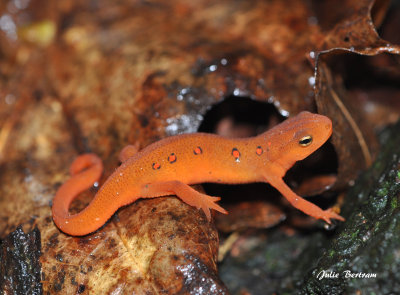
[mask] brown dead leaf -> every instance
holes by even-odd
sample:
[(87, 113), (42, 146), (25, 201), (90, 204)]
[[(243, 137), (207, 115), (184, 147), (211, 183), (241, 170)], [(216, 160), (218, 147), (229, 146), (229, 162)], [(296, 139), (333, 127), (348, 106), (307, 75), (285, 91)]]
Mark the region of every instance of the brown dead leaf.
[(274, 226), (286, 218), (285, 214), (277, 207), (266, 202), (260, 201), (253, 202), (242, 202), (238, 204), (225, 206), (225, 208), (229, 213), (228, 215), (216, 214), (215, 219), (216, 227), (221, 231), (226, 233), (236, 231), (240, 231), (249, 228), (269, 228)]
[[(334, 126), (332, 137), (332, 141), (338, 154), (339, 161), (338, 174), (336, 186), (341, 187), (348, 185), (349, 181), (354, 180), (360, 170), (369, 166), (372, 162), (373, 157), (377, 150), (377, 141), (372, 127), (368, 126), (368, 122), (363, 121), (356, 107), (351, 103), (351, 99), (347, 99), (343, 87), (341, 92), (335, 89), (334, 83), (329, 75), (329, 68), (319, 65), (319, 73), (324, 72), (325, 81), (323, 89), (323, 93), (318, 94), (317, 102), (320, 112), (331, 118)], [(336, 83), (336, 89), (340, 87)]]
[(298, 195), (303, 196), (305, 195), (312, 196), (320, 194), (329, 189), (334, 185), (337, 180), (337, 176), (335, 175), (317, 175), (319, 176), (310, 177), (308, 178), (300, 184), (300, 186), (295, 189), (295, 191)]
[(373, 126), (375, 130), (381, 130), (386, 126), (396, 123), (400, 118), (400, 90), (379, 89), (366, 91), (361, 89), (356, 89), (350, 92), (349, 96), (353, 97), (358, 105), (365, 106), (365, 110), (367, 121)]
[[(340, 187), (347, 186), (348, 182), (354, 180), (360, 170), (370, 165), (377, 151), (378, 146), (372, 126), (364, 118), (363, 113), (359, 111), (355, 102), (346, 92), (341, 78), (332, 74), (329, 64), (337, 63), (338, 53), (350, 52), (365, 55), (375, 55), (385, 52), (393, 54), (400, 54), (400, 47), (383, 40), (378, 35), (371, 19), (371, 11), (374, 1), (365, 0), (360, 2), (350, 1), (344, 2), (347, 10), (343, 10), (332, 1), (327, 1), (325, 14), (320, 16), (322, 20), (325, 15), (335, 16), (334, 20), (325, 17), (325, 27), (330, 29), (321, 43), (319, 51), (313, 52), (312, 58), (315, 58), (315, 97), (319, 112), (326, 115), (332, 119), (334, 128), (332, 140), (339, 157), (338, 179), (335, 186)], [(374, 13), (381, 16), (388, 5), (378, 5)]]
[(42, 264), (46, 278), (43, 289), (51, 291), (61, 291), (72, 294), (85, 292), (97, 294), (102, 293), (130, 294), (134, 293), (143, 294), (151, 293), (156, 294), (161, 290), (167, 294), (185, 293), (196, 288), (201, 285), (204, 289), (205, 294), (219, 294), (227, 291), (217, 276), (216, 261), (216, 255), (218, 247), (218, 236), (214, 227), (209, 224), (205, 217), (199, 218), (193, 224), (193, 216), (198, 211), (175, 198), (156, 198), (145, 202), (139, 201), (123, 210), (117, 215), (99, 231), (82, 238), (69, 237), (61, 233), (52, 226), (43, 226), (42, 238), (47, 241), (43, 248)]

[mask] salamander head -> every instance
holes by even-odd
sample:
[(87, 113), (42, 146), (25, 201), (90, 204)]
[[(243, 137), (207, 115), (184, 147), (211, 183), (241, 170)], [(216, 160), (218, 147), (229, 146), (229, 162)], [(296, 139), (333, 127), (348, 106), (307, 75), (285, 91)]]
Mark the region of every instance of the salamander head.
[(308, 112), (301, 112), (296, 116), (285, 121), (266, 132), (266, 137), (267, 141), (271, 141), (270, 148), (270, 161), (277, 163), (286, 171), (297, 161), (304, 159), (324, 144), (332, 134), (332, 122), (328, 117), (321, 115)]

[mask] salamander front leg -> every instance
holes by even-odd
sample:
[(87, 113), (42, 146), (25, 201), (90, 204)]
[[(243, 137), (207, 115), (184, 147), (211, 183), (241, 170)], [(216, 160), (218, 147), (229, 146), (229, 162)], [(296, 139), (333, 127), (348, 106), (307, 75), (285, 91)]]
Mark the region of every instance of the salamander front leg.
[(161, 182), (144, 185), (141, 190), (141, 197), (146, 198), (161, 197), (159, 196), (173, 195), (173, 194), (177, 196), (183, 201), (189, 205), (197, 208), (202, 209), (206, 216), (209, 221), (211, 220), (211, 216), (210, 209), (213, 209), (224, 214), (229, 213), (215, 202), (220, 201), (220, 197), (214, 197), (203, 194), (197, 191), (188, 185), (182, 182), (178, 181), (168, 181), (166, 182)]
[(294, 207), (302, 211), (306, 214), (311, 216), (317, 219), (322, 219), (329, 224), (331, 224), (331, 219), (336, 219), (341, 221), (345, 221), (345, 219), (331, 210), (332, 209), (323, 210), (314, 204), (304, 199), (293, 192), (285, 183), (282, 178), (274, 177), (276, 178), (270, 178), (266, 179), (269, 183), (279, 191)]

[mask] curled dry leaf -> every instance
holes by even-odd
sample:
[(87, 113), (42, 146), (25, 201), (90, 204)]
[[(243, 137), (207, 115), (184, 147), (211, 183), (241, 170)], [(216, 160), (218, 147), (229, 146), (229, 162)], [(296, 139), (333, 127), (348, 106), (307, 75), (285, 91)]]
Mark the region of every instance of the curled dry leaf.
[[(378, 35), (372, 21), (371, 10), (375, 1), (369, 0), (362, 1), (345, 1), (346, 10), (339, 8), (332, 0), (327, 2), (320, 18), (325, 20), (325, 27), (330, 29), (327, 34), (321, 41), (320, 48), (312, 54), (315, 61), (315, 97), (319, 112), (326, 115), (332, 119), (334, 128), (332, 140), (339, 157), (338, 179), (335, 186), (342, 187), (346, 185), (356, 177), (360, 170), (370, 165), (379, 147), (372, 127), (363, 117), (353, 98), (347, 94), (341, 79), (333, 74), (328, 64), (334, 64), (340, 58), (337, 54), (349, 52), (365, 55), (376, 55), (384, 52), (395, 54), (400, 54), (400, 46), (392, 44), (381, 39)], [(379, 21), (387, 8), (387, 5), (377, 5), (375, 12)], [(330, 22), (328, 18), (322, 17), (328, 15), (335, 16), (334, 21)]]

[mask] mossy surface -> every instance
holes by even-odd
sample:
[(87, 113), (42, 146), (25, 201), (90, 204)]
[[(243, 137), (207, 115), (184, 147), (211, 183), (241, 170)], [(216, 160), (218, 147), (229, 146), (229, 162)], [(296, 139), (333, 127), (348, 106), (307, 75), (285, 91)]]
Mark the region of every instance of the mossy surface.
[[(324, 249), (314, 268), (308, 271), (299, 288), (299, 294), (353, 294), (359, 290), (364, 294), (392, 294), (400, 289), (400, 212), (399, 208), (400, 188), (400, 122), (385, 131), (381, 136), (382, 149), (374, 164), (358, 178), (353, 188), (350, 189), (346, 197), (342, 215), (346, 218), (346, 222), (340, 225), (333, 237), (324, 241)], [(313, 246), (304, 251), (300, 257), (307, 259), (317, 253)], [(326, 277), (321, 279), (321, 274), (325, 271), (331, 278)], [(346, 277), (346, 273), (351, 273), (353, 277)], [(305, 264), (299, 263), (300, 268)], [(367, 276), (362, 278), (358, 276)]]

